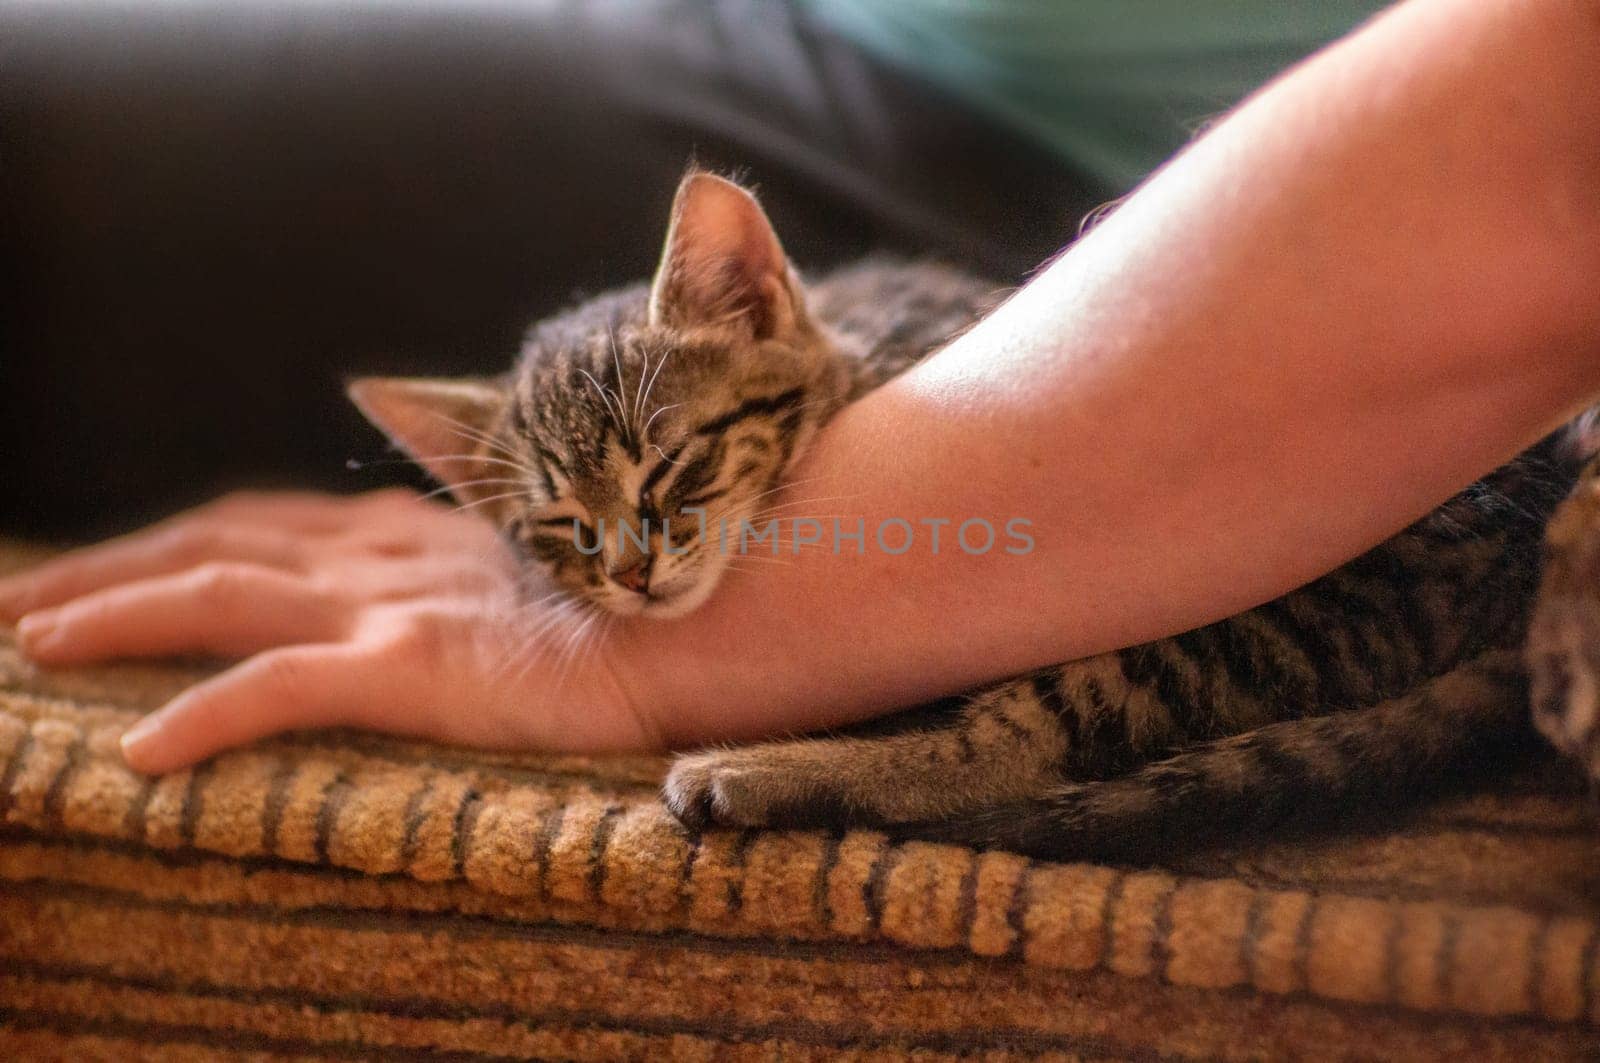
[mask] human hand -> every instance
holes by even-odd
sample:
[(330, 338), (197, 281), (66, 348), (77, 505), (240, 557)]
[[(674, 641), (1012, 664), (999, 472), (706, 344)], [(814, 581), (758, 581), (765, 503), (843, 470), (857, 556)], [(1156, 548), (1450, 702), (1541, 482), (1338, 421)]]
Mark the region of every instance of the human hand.
[(589, 751), (652, 747), (656, 738), (619, 683), (603, 636), (610, 619), (523, 594), (518, 563), (487, 522), (422, 500), (409, 491), (391, 490), (353, 497), (276, 493), (232, 495), (128, 536), (68, 554), (0, 581), (0, 621), (16, 623), (21, 651), (41, 665), (62, 666), (122, 658), (196, 653), (245, 660), (188, 690), (132, 728), (122, 740), (129, 766), (151, 774), (175, 770), (231, 747), (288, 729), (349, 726), (481, 747)]

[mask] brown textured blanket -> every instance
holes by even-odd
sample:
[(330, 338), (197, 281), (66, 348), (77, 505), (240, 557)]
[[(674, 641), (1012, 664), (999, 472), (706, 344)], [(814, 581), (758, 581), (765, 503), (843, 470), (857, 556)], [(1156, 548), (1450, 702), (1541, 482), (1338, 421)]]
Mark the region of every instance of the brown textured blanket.
[(193, 672), (138, 667), (58, 674), (37, 673), (0, 644), (0, 1059), (665, 1059), (1230, 1058), (1563, 1059), (1600, 1055), (1600, 837), (1578, 786), (1556, 765), (1535, 766), (1486, 792), (1437, 804), (1377, 831), (1309, 841), (1268, 840), (1157, 870), (1032, 863), (1008, 854), (889, 842), (877, 834), (682, 833), (653, 796), (661, 761), (482, 755), (348, 733), (290, 736), (160, 780), (141, 779), (121, 766), (115, 739), (132, 718), (193, 679)]

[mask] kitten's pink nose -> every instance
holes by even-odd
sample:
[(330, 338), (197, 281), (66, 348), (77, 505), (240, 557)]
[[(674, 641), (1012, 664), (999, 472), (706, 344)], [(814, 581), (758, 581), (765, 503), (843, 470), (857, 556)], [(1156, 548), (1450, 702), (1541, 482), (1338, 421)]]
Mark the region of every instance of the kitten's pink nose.
[(625, 589), (642, 595), (648, 593), (650, 575), (654, 559), (653, 554), (633, 559), (616, 568), (609, 570), (607, 574), (611, 580)]

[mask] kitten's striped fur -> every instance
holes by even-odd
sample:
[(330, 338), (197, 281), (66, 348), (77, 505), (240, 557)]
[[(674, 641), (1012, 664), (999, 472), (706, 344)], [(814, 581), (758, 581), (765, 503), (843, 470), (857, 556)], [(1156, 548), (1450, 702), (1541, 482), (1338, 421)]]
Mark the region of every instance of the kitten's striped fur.
[[(1574, 453), (1551, 438), (1462, 492), (1432, 514), (1333, 573), (1262, 607), (1182, 635), (1038, 671), (847, 734), (692, 754), (678, 760), (665, 786), (665, 800), (688, 825), (876, 824), (902, 832), (1054, 856), (1139, 856), (1212, 833), (1407, 794), (1514, 736), (1526, 711), (1514, 650), (1521, 644), (1546, 521), (1576, 476)], [(568, 592), (609, 611), (673, 616), (699, 605), (723, 573), (718, 552), (674, 534), (589, 557), (577, 548), (586, 526), (678, 516), (692, 503), (735, 518), (770, 506), (793, 459), (836, 410), (949, 341), (994, 304), (993, 285), (926, 263), (866, 262), (802, 287), (754, 200), (736, 185), (692, 173), (681, 187), (656, 281), (600, 297), (533, 328), (513, 374), (492, 382), (359, 381), (352, 391), (363, 409), (470, 503), (483, 505)]]

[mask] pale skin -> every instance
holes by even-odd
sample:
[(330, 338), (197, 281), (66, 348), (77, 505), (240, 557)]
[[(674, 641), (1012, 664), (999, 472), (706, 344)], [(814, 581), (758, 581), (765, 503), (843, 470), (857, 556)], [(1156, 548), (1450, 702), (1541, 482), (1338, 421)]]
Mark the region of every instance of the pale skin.
[(123, 743), (132, 767), (160, 773), (283, 729), (346, 725), (482, 746), (583, 752), (674, 747), (830, 726), (1036, 667), (1183, 630), (1277, 596), (1383, 539), (1600, 396), (1600, 93), (1600, 6), (1575, 0), (1412, 0), (1278, 80), (1205, 135), (998, 312), (954, 344), (837, 417), (796, 469), (795, 509), (875, 525), (886, 517), (1027, 517), (1037, 547), (1029, 556), (915, 550), (901, 557), (821, 550), (731, 573), (703, 609), (679, 621), (621, 621), (585, 655), (529, 654), (505, 618), (515, 604), (514, 561), (486, 524), (400, 492), (350, 499), (296, 495), (237, 496), (0, 582), (0, 618), (16, 622), (22, 650), (44, 666), (197, 651), (244, 659), (147, 718)]

